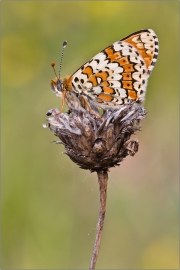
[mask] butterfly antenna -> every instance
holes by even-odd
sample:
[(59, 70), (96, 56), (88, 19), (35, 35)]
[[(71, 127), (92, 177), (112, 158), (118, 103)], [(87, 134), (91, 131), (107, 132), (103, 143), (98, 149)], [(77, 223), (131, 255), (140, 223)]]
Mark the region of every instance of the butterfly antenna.
[(68, 41), (64, 41), (62, 47), (61, 57), (60, 60), (59, 73), (59, 77), (60, 79), (60, 75), (62, 64), (63, 57), (65, 46), (66, 48), (67, 42)]
[(67, 42), (68, 41), (64, 41), (62, 47), (62, 49), (60, 61), (59, 71), (59, 75), (58, 77), (55, 69), (55, 62), (52, 62), (51, 65), (54, 71), (56, 77), (60, 79), (60, 75), (62, 64), (63, 57), (65, 46), (66, 48)]
[(56, 78), (58, 78), (57, 75), (55, 68), (55, 62), (52, 62), (51, 65), (54, 71)]

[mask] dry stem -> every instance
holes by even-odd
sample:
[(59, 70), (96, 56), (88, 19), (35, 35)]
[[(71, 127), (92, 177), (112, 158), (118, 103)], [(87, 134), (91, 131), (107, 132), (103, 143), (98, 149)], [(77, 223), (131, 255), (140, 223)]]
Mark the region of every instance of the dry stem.
[(95, 269), (96, 264), (99, 252), (101, 241), (103, 229), (104, 222), (106, 209), (107, 190), (108, 176), (108, 175), (107, 171), (104, 171), (102, 170), (97, 172), (99, 185), (100, 196), (100, 200), (99, 213), (98, 222), (96, 230), (96, 236), (94, 246), (90, 263), (89, 269)]

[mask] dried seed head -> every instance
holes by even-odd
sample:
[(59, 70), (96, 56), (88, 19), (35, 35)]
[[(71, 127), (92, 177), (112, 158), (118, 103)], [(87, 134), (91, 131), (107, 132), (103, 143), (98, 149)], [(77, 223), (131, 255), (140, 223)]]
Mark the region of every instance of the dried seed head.
[[(140, 130), (140, 121), (145, 118), (146, 110), (135, 102), (125, 105), (118, 109), (112, 110), (104, 110), (101, 119), (97, 118), (88, 108), (84, 109), (75, 94), (69, 93), (69, 97), (67, 96), (66, 101), (71, 109), (71, 114), (63, 113), (59, 113), (58, 109), (53, 109), (48, 111), (47, 115), (51, 117), (47, 118), (48, 126), (60, 140), (60, 141), (65, 147), (66, 153), (71, 159), (74, 162), (84, 169), (88, 169), (93, 172), (102, 170), (106, 171), (110, 168), (120, 164), (121, 161), (128, 155), (134, 156), (138, 150), (139, 142), (135, 139), (130, 139), (136, 130)], [(95, 112), (98, 113), (98, 109), (89, 101)]]

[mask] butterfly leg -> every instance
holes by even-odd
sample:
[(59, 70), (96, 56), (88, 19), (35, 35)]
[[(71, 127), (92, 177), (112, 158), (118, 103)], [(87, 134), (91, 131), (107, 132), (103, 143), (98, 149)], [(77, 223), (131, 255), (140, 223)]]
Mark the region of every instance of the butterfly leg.
[(95, 113), (95, 112), (91, 107), (86, 99), (82, 96), (81, 97), (81, 103), (84, 108), (85, 103), (86, 105), (91, 112), (98, 118), (102, 121), (103, 121), (101, 117), (99, 117), (101, 116)]
[(62, 92), (62, 105), (60, 111), (55, 115), (57, 116), (61, 114), (64, 107), (65, 101), (66, 92), (64, 89)]
[(60, 110), (60, 114), (61, 113), (64, 107), (65, 103), (66, 90), (63, 90), (62, 93), (62, 105)]

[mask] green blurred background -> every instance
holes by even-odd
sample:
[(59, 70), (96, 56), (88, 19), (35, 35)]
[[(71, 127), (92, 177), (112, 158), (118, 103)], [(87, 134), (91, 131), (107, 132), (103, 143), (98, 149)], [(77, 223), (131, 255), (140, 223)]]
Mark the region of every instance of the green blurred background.
[(99, 194), (96, 174), (80, 169), (63, 153), (65, 147), (51, 143), (56, 137), (47, 129), (43, 129), (42, 124), (46, 122), (46, 111), (54, 107), (60, 107), (61, 101), (50, 91), (50, 79), (55, 78), (50, 63), (55, 60), (58, 69), (62, 43), (66, 39), (68, 43), (63, 60), (62, 76), (71, 75), (75, 70), (108, 45), (140, 29), (152, 28), (159, 37), (160, 49), (158, 61), (149, 80), (145, 107), (149, 113), (143, 123), (142, 131), (136, 134), (140, 144), (139, 152), (133, 157), (128, 157), (119, 167), (112, 169), (109, 175), (107, 210), (104, 230), (97, 268), (130, 269), (174, 269), (178, 268), (178, 104), (178, 19), (178, 1), (135, 1), (117, 2), (111, 1), (91, 2), (71, 1), (64, 2), (46, 1), (42, 2), (2, 1), (1, 5), (2, 45), (2, 241), (1, 267), (14, 269), (63, 268), (88, 268), (94, 241), (98, 212)]

